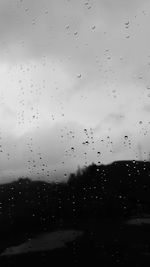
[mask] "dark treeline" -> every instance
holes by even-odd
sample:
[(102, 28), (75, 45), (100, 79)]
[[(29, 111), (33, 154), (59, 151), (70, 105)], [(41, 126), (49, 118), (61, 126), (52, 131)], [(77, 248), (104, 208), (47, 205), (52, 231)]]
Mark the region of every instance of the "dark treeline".
[(67, 182), (54, 183), (50, 183), (43, 181), (32, 181), (27, 178), (22, 179), (9, 183), (0, 185), (0, 232), (17, 231), (24, 229), (49, 229), (60, 227), (66, 223), (73, 222), (77, 222), (87, 218), (103, 218), (109, 217), (113, 218), (124, 217), (146, 213), (150, 213), (150, 162), (128, 161), (119, 161), (108, 165), (98, 165), (93, 164), (83, 169), (79, 169), (76, 174), (71, 174)]

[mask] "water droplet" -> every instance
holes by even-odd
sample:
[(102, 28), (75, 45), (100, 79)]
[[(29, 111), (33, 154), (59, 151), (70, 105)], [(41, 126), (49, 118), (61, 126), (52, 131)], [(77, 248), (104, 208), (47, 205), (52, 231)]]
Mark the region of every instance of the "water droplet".
[(68, 25), (66, 25), (65, 28), (68, 29), (71, 27)]
[(93, 30), (97, 27), (95, 26), (96, 25), (92, 26), (92, 30)]

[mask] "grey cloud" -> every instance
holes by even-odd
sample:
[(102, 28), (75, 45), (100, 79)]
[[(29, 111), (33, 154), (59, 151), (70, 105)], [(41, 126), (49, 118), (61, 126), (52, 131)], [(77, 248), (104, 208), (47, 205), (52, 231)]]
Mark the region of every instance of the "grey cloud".
[[(91, 1), (92, 10), (87, 10), (83, 2), (79, 0), (75, 2), (63, 2), (59, 0), (53, 0), (49, 1), (43, 0), (36, 0), (13, 1), (7, 0), (5, 1), (1, 1), (0, 6), (0, 27), (1, 45), (5, 51), (4, 47), (8, 47), (14, 43), (19, 48), (23, 49), (23, 56), (30, 56), (28, 57), (40, 56), (46, 53), (55, 53), (63, 56), (71, 55), (69, 56), (78, 55), (78, 61), (80, 58), (86, 62), (87, 58), (91, 59), (91, 52), (92, 56), (98, 48), (101, 49), (105, 48), (106, 42), (104, 34), (96, 37), (91, 28), (93, 21), (95, 19), (95, 23), (99, 20), (103, 22), (103, 26), (109, 27), (109, 31), (117, 31), (112, 27), (114, 22), (116, 28), (116, 18), (123, 24), (122, 16), (125, 11), (126, 15), (129, 15), (141, 5), (141, 1), (137, 0), (131, 1), (114, 1), (110, 0), (104, 1)], [(87, 29), (83, 27), (83, 33), (82, 30), (82, 26), (88, 24)], [(93, 37), (97, 42), (92, 43)], [(88, 43), (89, 48), (84, 45)], [(77, 36), (73, 35), (77, 31)], [(69, 25), (69, 29), (65, 28)], [(77, 60), (75, 56), (73, 60)], [(104, 31), (102, 26), (102, 31)]]
[(109, 114), (106, 119), (107, 122), (110, 123), (117, 125), (121, 125), (119, 124), (122, 123), (124, 121), (125, 117), (125, 115), (117, 113), (111, 113), (113, 114)]
[(143, 109), (144, 111), (149, 112), (150, 112), (150, 104), (148, 104), (144, 106)]
[[(76, 94), (76, 90), (82, 90), (83, 94), (83, 105), (75, 101), (75, 113), (74, 117), (80, 122), (84, 104), (86, 109), (91, 110), (91, 121), (98, 117), (98, 121), (100, 120), (99, 113), (104, 110), (104, 114), (100, 114), (101, 120), (94, 130), (99, 136), (101, 133), (106, 137), (108, 128), (113, 127), (115, 140), (129, 128), (133, 129), (135, 120), (139, 113), (129, 116), (128, 112), (128, 108), (131, 104), (128, 100), (135, 92), (135, 97), (131, 97), (132, 102), (134, 98), (133, 108), (137, 106), (139, 102), (136, 92), (143, 91), (143, 86), (150, 84), (149, 75), (149, 58), (148, 58), (150, 42), (148, 25), (150, 21), (148, 16), (142, 13), (146, 6), (150, 9), (149, 1), (133, 0), (101, 0), (89, 1), (89, 5), (85, 5), (84, 1), (79, 0), (75, 1), (47, 0), (22, 0), (18, 1), (6, 0), (0, 1), (0, 60), (3, 61), (16, 63), (37, 59), (42, 56), (46, 56), (50, 59), (56, 59), (63, 65), (68, 76), (70, 74), (76, 77), (78, 82), (68, 88), (72, 94)], [(52, 168), (61, 166), (61, 162), (64, 160), (67, 168), (73, 167), (74, 164), (83, 160), (82, 156), (84, 150), (81, 146), (82, 141), (85, 141), (83, 130), (84, 126), (77, 123), (69, 122), (66, 126), (65, 122), (52, 127), (44, 126), (38, 130), (28, 133), (19, 138), (8, 134), (2, 142), (4, 147), (3, 155), (1, 155), (1, 168), (3, 171), (12, 170), (26, 169), (28, 158), (37, 159), (37, 154), (40, 150), (46, 163)], [(118, 95), (119, 101), (125, 102), (123, 111), (115, 107), (117, 100), (112, 97), (112, 91), (114, 87)], [(11, 118), (8, 121), (14, 122), (16, 114), (13, 114), (9, 108), (4, 107), (3, 113), (6, 118)], [(33, 140), (33, 149), (36, 155), (29, 150), (28, 142), (32, 136)], [(121, 150), (122, 156), (125, 148), (118, 143), (116, 146), (116, 153)], [(69, 129), (73, 129), (76, 134), (73, 140), (68, 133)], [(100, 103), (107, 106), (107, 96), (109, 99), (108, 104), (108, 108), (99, 109)], [(18, 78), (14, 71), (11, 77), (11, 81)], [(49, 83), (48, 77), (49, 65), (44, 78)], [(76, 159), (70, 149), (74, 145)], [(95, 94), (93, 98), (87, 92), (91, 90)], [(129, 21), (129, 29), (125, 29), (125, 23)], [(145, 105), (144, 110), (149, 112), (149, 106)], [(7, 159), (7, 153), (10, 153), (10, 160)], [(91, 146), (88, 153), (92, 156), (94, 152), (90, 152)], [(140, 137), (137, 132), (137, 139), (139, 142)], [(31, 76), (27, 74), (27, 81)], [(72, 103), (76, 99), (72, 97)], [(66, 150), (67, 156), (63, 156)], [(99, 97), (102, 100), (98, 103)], [(43, 104), (46, 106), (46, 99)], [(119, 92), (123, 93), (120, 97)], [(128, 117), (129, 121), (124, 119)], [(129, 98), (124, 97), (126, 94)], [(39, 60), (35, 60), (35, 64)], [(68, 109), (67, 112), (72, 111)]]
[(98, 124), (96, 126), (94, 129), (97, 133), (98, 132), (102, 131), (103, 133), (103, 129), (105, 132), (107, 127), (108, 130), (108, 128), (115, 127), (121, 127), (123, 122), (124, 122), (125, 118), (125, 115), (121, 113), (111, 113), (109, 114)]
[[(53, 127), (49, 127), (45, 125), (43, 128), (35, 129), (23, 135), (19, 138), (8, 133), (3, 134), (3, 139), (1, 140), (3, 152), (0, 155), (0, 161), (1, 159), (0, 168), (0, 177), (1, 179), (8, 176), (11, 174), (13, 178), (18, 178), (14, 175), (18, 176), (23, 175), (25, 172), (27, 176), (33, 177), (39, 172), (46, 177), (46, 172), (49, 171), (51, 175), (56, 168), (58, 173), (58, 178), (63, 177), (63, 170), (65, 171), (76, 170), (78, 164), (82, 163), (82, 153), (83, 155), (82, 143), (85, 137), (84, 134), (84, 126), (74, 122), (69, 122), (67, 123), (56, 123)], [(42, 174), (42, 168), (46, 171)], [(30, 171), (29, 166), (31, 169), (31, 174)], [(50, 175), (49, 179), (52, 177)], [(41, 166), (44, 164), (44, 167)], [(37, 166), (34, 168), (33, 166)]]
[[(75, 90), (80, 90), (88, 84), (96, 79), (101, 87), (106, 83), (110, 83), (118, 81), (126, 83), (133, 82), (133, 76), (142, 69), (142, 74), (147, 73), (148, 65), (144, 70), (142, 66), (145, 64), (141, 50), (142, 49), (147, 53), (150, 41), (149, 34), (144, 34), (143, 38), (141, 38), (142, 33), (137, 26), (141, 17), (134, 18), (139, 9), (142, 13), (142, 5), (149, 4), (146, 0), (142, 3), (138, 0), (129, 1), (119, 0), (112, 1), (112, 0), (91, 1), (91, 9), (87, 9), (86, 5), (80, 0), (74, 1), (68, 1), (64, 2), (59, 0), (36, 0), (12, 1), (8, 0), (0, 2), (0, 59), (6, 61), (22, 61), (43, 56), (47, 56), (61, 60), (66, 65), (67, 71), (74, 75), (81, 73), (81, 78)], [(124, 22), (131, 20), (129, 31), (132, 41), (126, 39), (128, 32), (125, 28)], [(122, 61), (119, 60), (122, 56)], [(145, 39), (146, 41), (141, 43)], [(146, 80), (148, 79), (146, 74)], [(145, 83), (144, 79), (142, 82)]]
[(31, 1), (28, 0), (24, 1), (18, 1), (16, 2), (12, 1), (0, 2), (0, 26), (1, 46), (4, 48), (11, 46), (13, 44), (24, 49), (25, 55), (27, 52), (29, 57), (40, 56), (44, 53), (52, 52), (53, 53), (56, 48), (56, 52), (64, 53), (64, 51), (67, 52), (68, 48), (68, 44), (69, 38), (67, 38), (65, 27), (67, 22), (65, 18), (66, 14), (70, 17), (67, 19), (72, 21), (73, 27), (77, 26), (78, 29), (81, 18), (77, 9), (71, 11), (71, 9), (67, 10), (67, 1), (65, 5), (60, 1), (44, 1), (36, 0)]

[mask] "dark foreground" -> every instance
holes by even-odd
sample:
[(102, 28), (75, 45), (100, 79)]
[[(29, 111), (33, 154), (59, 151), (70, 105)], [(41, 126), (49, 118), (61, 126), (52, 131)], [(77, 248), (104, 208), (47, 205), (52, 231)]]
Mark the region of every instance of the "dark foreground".
[(28, 179), (19, 179), (18, 181), (7, 184), (0, 185), (0, 267), (7, 266), (25, 266), (29, 265), (48, 266), (104, 266), (128, 266), (141, 267), (150, 266), (150, 162), (124, 161), (126, 162), (117, 162), (107, 166), (97, 166), (93, 164), (84, 170), (71, 175), (67, 183), (48, 183), (41, 181), (32, 181)]
[[(49, 243), (49, 251), (47, 247), (45, 251), (42, 250), (42, 243), (41, 246), (41, 250), (28, 252), (24, 251), (12, 255), (9, 249), (10, 254), (0, 256), (0, 266), (26, 266), (30, 264), (36, 266), (87, 266), (139, 266), (150, 266), (150, 224), (132, 225), (127, 225), (125, 222), (108, 219), (100, 221), (87, 220), (77, 225), (72, 225), (74, 230), (79, 231), (83, 233), (70, 242), (66, 240), (65, 246), (52, 249), (54, 244)], [(20, 235), (3, 236), (1, 240), (1, 251), (5, 251), (6, 248), (14, 246), (20, 245), (20, 243), (24, 243), (29, 237), (32, 239), (39, 234), (38, 233), (34, 235), (30, 233), (20, 233)], [(63, 230), (65, 233), (66, 228), (60, 229), (63, 237)], [(55, 243), (54, 238), (51, 242)]]

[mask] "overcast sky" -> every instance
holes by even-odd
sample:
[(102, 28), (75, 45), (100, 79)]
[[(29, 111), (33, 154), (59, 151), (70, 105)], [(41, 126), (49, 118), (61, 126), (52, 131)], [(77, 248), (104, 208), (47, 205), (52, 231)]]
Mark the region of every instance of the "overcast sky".
[(150, 37), (150, 0), (93, 0), (89, 1), (77, 0), (0, 0), (0, 7), (0, 177), (1, 181), (15, 177), (21, 176), (54, 178), (59, 177), (61, 172), (65, 177), (68, 172), (76, 170), (78, 165), (83, 166), (92, 163), (109, 163), (115, 160), (136, 159), (148, 159), (150, 150)]

